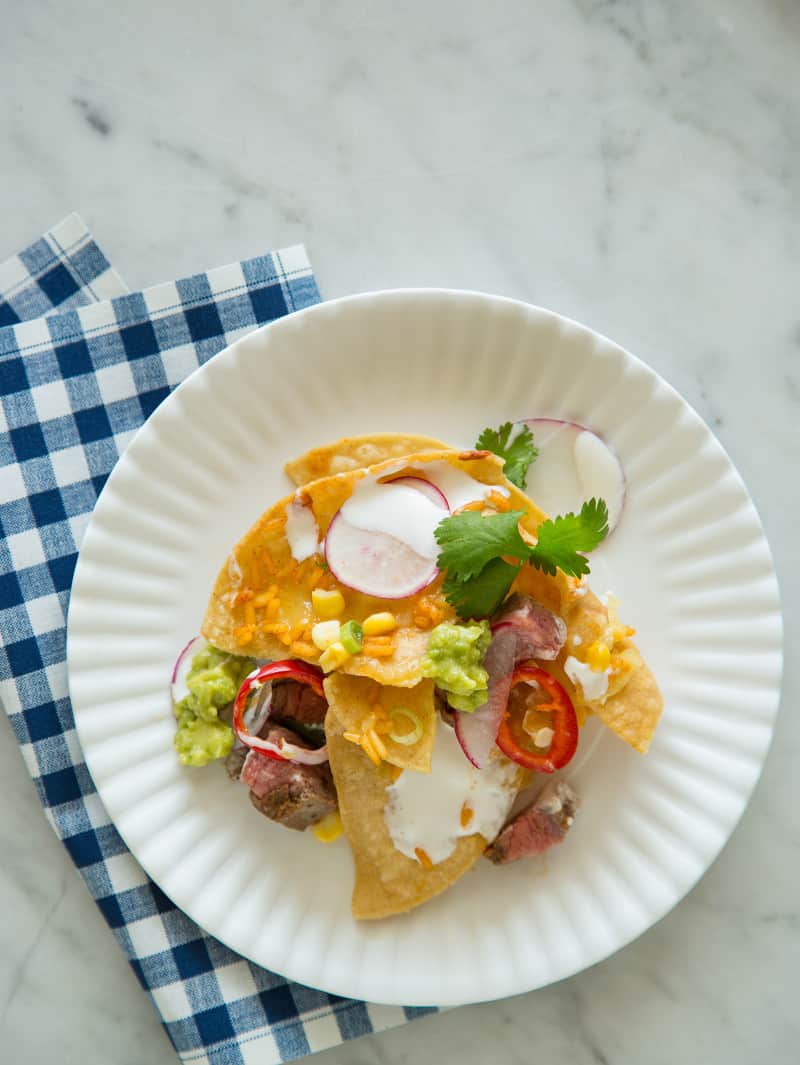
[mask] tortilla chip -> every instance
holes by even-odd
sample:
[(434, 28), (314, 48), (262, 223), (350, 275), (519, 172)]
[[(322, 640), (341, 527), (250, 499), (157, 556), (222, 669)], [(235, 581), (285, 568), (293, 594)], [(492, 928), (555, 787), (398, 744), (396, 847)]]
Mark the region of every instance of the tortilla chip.
[(627, 684), (617, 694), (611, 695), (596, 710), (597, 715), (608, 728), (640, 753), (646, 754), (663, 708), (663, 700), (654, 676), (641, 659), (639, 668), (632, 672)]
[[(216, 579), (201, 631), (207, 640), (224, 650), (261, 659), (279, 659), (289, 656), (315, 662), (320, 654), (309, 641), (312, 621), (311, 586), (340, 587), (318, 558), (295, 563), (285, 536), (286, 508), (298, 495), (312, 508), (322, 538), (332, 518), (363, 476), (423, 471), (427, 463), (446, 461), (484, 484), (506, 486), (501, 459), (488, 452), (428, 451), (398, 460), (392, 459), (369, 468), (315, 480), (269, 508), (235, 547)], [(351, 657), (340, 671), (370, 678), (388, 686), (414, 687), (421, 679), (421, 660), (427, 647), (429, 627), (440, 622), (455, 620), (455, 612), (443, 596), (441, 576), (419, 594), (390, 604), (399, 625), (393, 634), (394, 654), (390, 657), (377, 657), (364, 653)], [(387, 610), (387, 602), (341, 587), (346, 603), (345, 616), (360, 622), (370, 614)], [(280, 609), (277, 616), (271, 615), (262, 598), (273, 585)], [(528, 502), (533, 509), (527, 519), (535, 526), (545, 516)]]
[[(362, 731), (363, 723), (377, 704), (389, 715), (393, 709), (405, 708), (415, 714), (423, 726), (422, 737), (412, 745), (402, 745), (384, 734), (380, 737), (386, 749), (386, 761), (399, 768), (429, 773), (437, 725), (437, 713), (434, 700), (434, 686), (432, 681), (424, 680), (412, 688), (382, 686), (368, 679), (335, 673), (327, 677), (324, 683), (325, 695), (344, 731), (358, 733)], [(401, 729), (409, 730), (409, 723), (400, 721)]]
[(429, 869), (404, 855), (395, 848), (385, 823), (383, 811), (386, 800), (386, 790), (392, 780), (392, 772), (387, 766), (375, 767), (359, 746), (342, 738), (345, 729), (334, 708), (329, 708), (325, 724), (331, 768), (337, 791), (340, 815), (355, 861), (355, 880), (352, 898), (352, 912), (357, 919), (379, 919), (406, 912), (436, 896), (452, 885), (478, 861), (488, 843), (478, 834), (459, 839), (451, 856)]
[(447, 445), (434, 438), (424, 436), (392, 433), (378, 433), (344, 438), (336, 442), (313, 449), (286, 464), (285, 471), (295, 485), (301, 486), (318, 479), (339, 473), (362, 469), (387, 460), (425, 451), (446, 449)]

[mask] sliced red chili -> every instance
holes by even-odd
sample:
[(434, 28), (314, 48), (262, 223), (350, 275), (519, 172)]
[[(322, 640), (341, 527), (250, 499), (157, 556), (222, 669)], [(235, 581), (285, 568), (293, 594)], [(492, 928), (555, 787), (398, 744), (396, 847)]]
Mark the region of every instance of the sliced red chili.
[(320, 696), (324, 697), (323, 680), (325, 675), (319, 668), (304, 662), (290, 659), (269, 663), (259, 667), (247, 676), (239, 689), (234, 703), (232, 720), (234, 731), (245, 744), (276, 760), (286, 760), (286, 755), (279, 752), (283, 749), (290, 750), (294, 760), (316, 763), (327, 759), (327, 748), (309, 751), (290, 745), (282, 744), (281, 748), (250, 734), (244, 721), (244, 716), (250, 694), (265, 684), (277, 680), (293, 680), (307, 685)]
[[(574, 756), (577, 747), (579, 730), (576, 713), (569, 696), (557, 679), (546, 671), (536, 666), (526, 665), (518, 668), (513, 672), (511, 691), (519, 684), (537, 684), (547, 696), (547, 701), (536, 704), (536, 710), (549, 711), (549, 725), (553, 731), (553, 737), (547, 749), (538, 749), (524, 731), (515, 716), (510, 695), (497, 737), (497, 745), (512, 761), (536, 772), (551, 773), (565, 766)], [(530, 747), (526, 742), (529, 738)]]

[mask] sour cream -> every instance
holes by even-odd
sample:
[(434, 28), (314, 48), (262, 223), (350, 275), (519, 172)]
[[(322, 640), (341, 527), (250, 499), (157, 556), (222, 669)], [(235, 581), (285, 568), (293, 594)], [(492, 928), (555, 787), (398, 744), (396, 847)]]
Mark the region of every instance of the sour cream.
[(315, 554), (318, 550), (319, 532), (313, 512), (310, 507), (304, 505), (295, 497), (286, 507), (286, 519), (285, 534), (292, 556), (297, 562), (301, 562)]
[(585, 701), (594, 701), (602, 698), (607, 694), (608, 688), (609, 669), (599, 672), (592, 670), (588, 664), (579, 660), (573, 656), (569, 656), (564, 663), (564, 671), (570, 680), (581, 688)]
[(484, 499), (494, 492), (509, 496), (508, 490), (502, 486), (483, 484), (444, 460), (437, 460), (414, 469), (443, 492), (452, 513), (469, 503)]
[(371, 478), (364, 478), (341, 508), (341, 515), (350, 525), (368, 532), (381, 533), (392, 537), (411, 548), (415, 553), (424, 558), (435, 559), (440, 551), (435, 539), (434, 531), (443, 518), (443, 508), (418, 490), (406, 485), (389, 483), (381, 484)]
[[(432, 759), (432, 769), (428, 774), (406, 769), (388, 790), (384, 813), (385, 823), (396, 848), (410, 858), (418, 860), (417, 849), (424, 851), (434, 865), (444, 861), (453, 853), (458, 839), (478, 833), (491, 842), (499, 832), (515, 799), (518, 767), (497, 751), (483, 770), (476, 769), (466, 758), (452, 728), (439, 721)], [(472, 816), (465, 817), (466, 825), (462, 824), (462, 810), (465, 806)]]

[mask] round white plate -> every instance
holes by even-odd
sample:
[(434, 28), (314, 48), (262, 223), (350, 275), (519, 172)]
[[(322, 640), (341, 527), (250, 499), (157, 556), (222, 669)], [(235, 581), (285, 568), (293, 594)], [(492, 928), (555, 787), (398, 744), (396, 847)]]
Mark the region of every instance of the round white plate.
[[(515, 994), (559, 980), (605, 957), (643, 932), (679, 901), (714, 860), (743, 811), (767, 752), (779, 698), (782, 630), (777, 587), (767, 542), (744, 485), (712, 433), (674, 390), (641, 362), (585, 327), (529, 305), (473, 293), (414, 290), (369, 294), (323, 304), (260, 329), (212, 359), (158, 408), (125, 452), (101, 495), (80, 554), (69, 615), (70, 687), (80, 741), (101, 798), (133, 853), (170, 898), (203, 927), (239, 953), (288, 977), (345, 996), (398, 1004), (459, 1004)], [(584, 806), (566, 842), (543, 858), (499, 869), (485, 861), (444, 895), (405, 917), (360, 925), (350, 917), (351, 857), (344, 839), (329, 847), (261, 818), (219, 764), (200, 770), (181, 768), (174, 753), (167, 681), (176, 652), (197, 629), (218, 569), (233, 544), (265, 508), (289, 490), (282, 464), (307, 448), (342, 436), (384, 430), (421, 432), (470, 447), (483, 427), (536, 414), (571, 418), (602, 432), (622, 458), (629, 481), (628, 507), (595, 566), (622, 601), (622, 617), (638, 629), (638, 642), (662, 687), (667, 707), (650, 752), (643, 758), (597, 725), (588, 731), (570, 776)]]

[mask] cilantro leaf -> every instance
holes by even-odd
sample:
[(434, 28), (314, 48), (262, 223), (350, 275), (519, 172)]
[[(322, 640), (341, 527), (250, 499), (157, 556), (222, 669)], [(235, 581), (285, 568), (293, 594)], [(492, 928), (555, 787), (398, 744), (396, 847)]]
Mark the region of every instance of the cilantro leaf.
[(459, 580), (448, 573), (443, 584), (443, 590), (449, 602), (455, 608), (462, 619), (479, 618), (488, 617), (498, 609), (508, 593), (521, 566), (512, 565), (498, 557), (490, 560), (477, 576), (465, 581)]
[(521, 423), (516, 426), (509, 421), (501, 425), (497, 431), (490, 428), (484, 429), (477, 440), (476, 447), (482, 450), (489, 450), (504, 459), (504, 475), (521, 490), (525, 489), (527, 472), (530, 465), (537, 457), (538, 451), (534, 444), (533, 434), (528, 426)]
[(436, 539), (442, 549), (438, 557), (438, 568), (447, 571), (448, 577), (461, 582), (476, 578), (490, 561), (504, 555), (525, 559), (530, 549), (519, 533), (518, 522), (524, 515), (524, 511), (513, 511), (484, 516), (475, 511), (466, 511), (441, 520), (435, 531)]
[(589, 564), (582, 552), (591, 552), (608, 534), (608, 511), (604, 500), (594, 498), (584, 503), (578, 516), (572, 513), (543, 522), (537, 529), (537, 545), (529, 551), (529, 561), (539, 569), (550, 575), (555, 575), (557, 567), (570, 576), (580, 577), (589, 572)]

